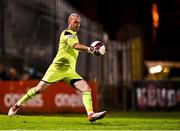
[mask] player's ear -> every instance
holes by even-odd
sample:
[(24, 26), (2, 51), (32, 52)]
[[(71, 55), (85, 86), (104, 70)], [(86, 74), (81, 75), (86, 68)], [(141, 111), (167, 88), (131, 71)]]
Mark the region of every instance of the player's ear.
[(70, 23), (71, 19), (71, 17), (69, 17), (68, 20), (68, 25)]

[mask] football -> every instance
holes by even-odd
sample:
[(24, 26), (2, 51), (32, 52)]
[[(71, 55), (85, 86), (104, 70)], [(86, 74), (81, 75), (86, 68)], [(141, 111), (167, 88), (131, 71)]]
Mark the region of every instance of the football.
[(106, 52), (104, 43), (100, 41), (95, 41), (89, 46), (94, 49), (96, 53), (96, 55), (105, 55)]

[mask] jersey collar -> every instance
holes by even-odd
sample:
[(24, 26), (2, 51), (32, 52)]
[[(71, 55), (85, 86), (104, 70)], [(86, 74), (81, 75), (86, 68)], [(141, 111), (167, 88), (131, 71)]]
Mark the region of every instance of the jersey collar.
[(73, 31), (70, 29), (66, 28), (66, 32), (67, 31), (73, 34), (77, 34), (77, 32)]

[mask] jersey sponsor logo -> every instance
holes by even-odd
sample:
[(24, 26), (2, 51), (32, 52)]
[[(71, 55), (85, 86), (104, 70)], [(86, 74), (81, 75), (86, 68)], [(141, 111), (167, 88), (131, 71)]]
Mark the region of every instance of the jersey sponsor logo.
[(75, 40), (75, 36), (73, 35), (67, 35), (68, 39), (74, 38)]
[(71, 32), (65, 31), (64, 36), (65, 34), (68, 38), (69, 39), (74, 38), (75, 39), (76, 38), (75, 35), (74, 36)]

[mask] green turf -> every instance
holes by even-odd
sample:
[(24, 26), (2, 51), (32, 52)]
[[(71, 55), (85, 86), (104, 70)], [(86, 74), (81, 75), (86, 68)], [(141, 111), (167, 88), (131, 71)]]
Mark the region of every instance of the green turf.
[(108, 112), (106, 117), (104, 119), (97, 121), (93, 124), (88, 121), (85, 115), (85, 114), (69, 114), (47, 115), (30, 115), (32, 116), (24, 115), (20, 115), (12, 117), (8, 117), (7, 115), (0, 115), (0, 129), (3, 130), (15, 130), (19, 129), (24, 130), (28, 129), (29, 130), (122, 130), (155, 130), (180, 130), (180, 112), (112, 112)]

